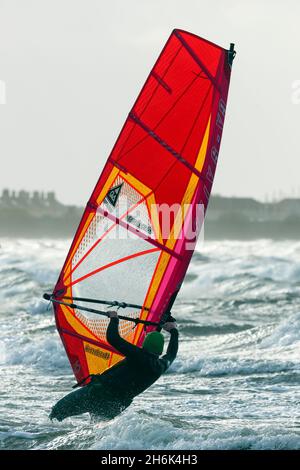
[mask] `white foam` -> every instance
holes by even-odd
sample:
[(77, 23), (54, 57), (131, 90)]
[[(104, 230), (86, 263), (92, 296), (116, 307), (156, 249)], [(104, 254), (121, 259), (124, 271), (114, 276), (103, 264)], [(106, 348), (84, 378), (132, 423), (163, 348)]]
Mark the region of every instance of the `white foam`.
[(36, 338), (32, 341), (28, 341), (24, 343), (12, 344), (1, 342), (0, 352), (2, 350), (1, 358), (2, 358), (4, 364), (9, 365), (18, 365), (22, 364), (26, 365), (37, 366), (47, 369), (51, 368), (61, 370), (70, 370), (70, 367), (68, 363), (64, 349), (56, 333), (54, 334), (50, 334), (45, 338)]
[(300, 313), (296, 314), (289, 317), (290, 318), (285, 319), (276, 327), (271, 335), (263, 339), (260, 345), (261, 348), (282, 348), (293, 345), (297, 347), (300, 342)]
[(195, 429), (187, 428), (179, 428), (168, 421), (167, 410), (165, 418), (147, 416), (136, 413), (131, 409), (105, 426), (99, 426), (97, 440), (91, 449), (103, 450), (116, 449), (114, 450), (141, 449), (153, 450), (157, 449), (172, 450), (181, 450), (198, 449), (202, 450), (215, 449), (257, 449), (300, 449), (300, 436), (293, 432), (286, 432), (282, 429), (276, 429), (275, 425), (254, 428), (246, 427), (217, 431), (213, 428), (204, 427)]
[[(199, 293), (209, 293), (212, 289), (212, 295), (216, 295), (216, 290), (222, 289), (222, 282), (231, 279), (235, 279), (235, 285), (244, 280), (246, 275), (261, 281), (268, 279), (282, 283), (296, 283), (300, 281), (300, 243), (274, 242), (267, 240), (262, 240), (253, 242), (232, 241), (216, 242), (205, 242), (199, 252), (207, 258), (208, 262), (203, 263), (197, 260), (196, 255), (187, 271), (197, 277), (193, 281), (184, 284), (181, 295), (195, 297), (196, 288)], [(230, 294), (230, 285), (223, 293), (225, 295)]]
[(275, 361), (252, 358), (254, 359), (242, 359), (235, 357), (231, 359), (220, 357), (216, 357), (212, 358), (206, 359), (201, 358), (181, 359), (176, 360), (173, 365), (171, 370), (177, 373), (186, 374), (192, 372), (198, 372), (201, 377), (209, 377), (226, 375), (230, 376), (235, 375), (242, 375), (279, 372), (290, 370), (299, 370), (298, 364), (291, 361)]
[(22, 271), (30, 276), (31, 280), (39, 284), (51, 284), (55, 283), (68, 249), (69, 241), (57, 241), (57, 242), (33, 240), (15, 240), (1, 239), (1, 256), (2, 266), (8, 267), (12, 266), (20, 271)]
[(52, 309), (51, 304), (49, 309), (49, 302), (47, 302), (43, 299), (41, 298), (37, 299), (37, 298), (31, 301), (28, 306), (27, 309), (31, 314), (47, 314), (49, 311), (52, 312)]
[[(177, 448), (180, 448), (182, 438), (179, 437), (178, 429), (158, 418), (154, 421), (149, 417), (137, 414), (131, 409), (111, 422), (105, 427), (101, 426), (98, 430), (98, 436), (96, 444), (92, 446), (92, 449), (123, 449), (169, 449), (172, 444)], [(187, 432), (182, 429), (182, 434), (187, 436)], [(189, 440), (186, 439), (186, 446)]]
[[(207, 243), (201, 251), (205, 256), (192, 261), (191, 272), (196, 276), (184, 286), (183, 293), (187, 298), (187, 310), (181, 311), (177, 302), (179, 314), (205, 325), (223, 323), (222, 308), (225, 302), (224, 322), (239, 324), (240, 316), (247, 314), (241, 320), (255, 326), (245, 331), (194, 337), (180, 335), (180, 347), (178, 357), (166, 375), (144, 395), (136, 399), (131, 407), (113, 421), (99, 425), (90, 425), (87, 416), (67, 420), (55, 427), (55, 434), (46, 417), (52, 403), (66, 393), (71, 377), (71, 369), (59, 337), (54, 330), (54, 316), (40, 296), (54, 285), (70, 242), (1, 240), (0, 261), (2, 340), (0, 344), (0, 361), (3, 371), (12, 372), (1, 378), (12, 384), (12, 393), (19, 398), (12, 408), (4, 403), (2, 410), (3, 421), (19, 416), (4, 438), (12, 436), (16, 439), (32, 439), (34, 447), (72, 448), (89, 447), (100, 449), (282, 449), (300, 449), (299, 437), (293, 429), (292, 417), (286, 427), (288, 417), (294, 416), (297, 401), (295, 377), (299, 370), (300, 317), (296, 295), (299, 290), (300, 243), (272, 242), (268, 241)], [(43, 419), (49, 433), (47, 444), (42, 433), (39, 443), (38, 429)], [(29, 396), (24, 383), (33, 383), (34, 378), (38, 388)], [(251, 302), (251, 298), (258, 299), (266, 296), (266, 309)], [(245, 299), (247, 312), (230, 301)], [(222, 383), (222, 394), (214, 393), (210, 386)], [(196, 300), (210, 298), (205, 310), (201, 311), (201, 303)], [(207, 404), (207, 417), (202, 415), (201, 404)], [(252, 380), (256, 374), (264, 374), (263, 380)], [(268, 303), (268, 298), (279, 299), (280, 303)], [(37, 408), (34, 393), (41, 400)], [(285, 293), (291, 293), (291, 299), (286, 299)], [(240, 389), (232, 384), (242, 384)], [(252, 418), (247, 417), (248, 410)]]

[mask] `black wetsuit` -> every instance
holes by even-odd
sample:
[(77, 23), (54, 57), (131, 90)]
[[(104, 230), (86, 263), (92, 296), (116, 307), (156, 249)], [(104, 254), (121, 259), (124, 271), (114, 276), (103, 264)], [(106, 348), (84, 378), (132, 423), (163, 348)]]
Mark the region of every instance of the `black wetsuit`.
[(178, 345), (178, 330), (173, 328), (170, 332), (171, 336), (166, 354), (160, 358), (158, 355), (151, 353), (128, 342), (119, 335), (118, 328), (119, 318), (111, 318), (107, 331), (107, 341), (118, 351), (125, 357), (122, 361), (102, 374), (92, 376), (89, 384), (78, 390), (69, 394), (58, 402), (53, 408), (49, 418), (55, 418), (60, 421), (68, 417), (88, 412), (92, 415), (99, 416), (102, 418), (111, 419), (117, 415), (130, 405), (134, 397), (144, 391), (149, 387), (166, 371), (177, 355)]

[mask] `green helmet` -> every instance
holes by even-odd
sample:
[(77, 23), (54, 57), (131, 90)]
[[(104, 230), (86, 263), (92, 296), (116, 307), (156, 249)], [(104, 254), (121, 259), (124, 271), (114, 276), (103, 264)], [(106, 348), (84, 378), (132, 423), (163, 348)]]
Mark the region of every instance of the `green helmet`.
[(154, 331), (147, 334), (144, 340), (142, 347), (148, 351), (148, 352), (160, 355), (162, 354), (164, 345), (164, 339), (163, 334), (157, 331)]

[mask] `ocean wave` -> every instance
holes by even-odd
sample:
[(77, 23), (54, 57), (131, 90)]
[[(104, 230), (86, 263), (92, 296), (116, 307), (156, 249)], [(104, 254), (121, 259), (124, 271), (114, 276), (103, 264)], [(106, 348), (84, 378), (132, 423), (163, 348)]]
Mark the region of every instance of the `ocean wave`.
[[(267, 324), (256, 327), (245, 328), (238, 331), (228, 331), (222, 335), (222, 330), (217, 334), (210, 337), (210, 326), (189, 325), (190, 331), (196, 330), (195, 338), (202, 335), (197, 334), (197, 328), (204, 328), (204, 333), (208, 327), (208, 334), (204, 335), (200, 355), (191, 354), (190, 342), (186, 341), (182, 344), (181, 352), (171, 367), (170, 372), (181, 373), (198, 372), (200, 376), (243, 375), (249, 375), (257, 373), (276, 373), (291, 370), (300, 370), (298, 357), (300, 337), (300, 313), (291, 315), (278, 323)], [(185, 325), (180, 330), (185, 334)]]
[(62, 344), (56, 331), (52, 308), (48, 312), (48, 303), (42, 299), (42, 293), (53, 287), (68, 249), (69, 241), (1, 240), (0, 261), (2, 340), (0, 344), (0, 362), (3, 366), (2, 382), (12, 388), (7, 391), (17, 403), (3, 402), (1, 426), (4, 447), (32, 448), (157, 449), (300, 449), (297, 422), (293, 421), (299, 384), (300, 298), (300, 243), (276, 243), (267, 241), (206, 243), (199, 253), (193, 257), (186, 281), (174, 307), (174, 314), (180, 325), (180, 345), (178, 356), (167, 373), (149, 390), (135, 399), (131, 407), (113, 421), (99, 424), (91, 423), (86, 415), (69, 419), (62, 423), (49, 423), (47, 416), (52, 404), (66, 393), (71, 382), (72, 372)]
[(22, 343), (17, 344), (3, 341), (0, 342), (0, 358), (2, 364), (9, 365), (23, 365), (40, 367), (46, 370), (52, 369), (55, 373), (57, 372), (61, 373), (64, 371), (70, 373), (70, 367), (63, 347), (56, 333), (51, 335), (47, 333), (47, 338), (34, 338), (34, 340), (28, 340)]
[(55, 283), (64, 259), (67, 253), (68, 241), (34, 240), (21, 240), (13, 241), (6, 239), (2, 239), (0, 255), (3, 268), (0, 272), (0, 277), (5, 275), (5, 271), (12, 269), (28, 276), (33, 281), (40, 285), (53, 284)]
[(255, 450), (272, 449), (300, 449), (300, 435), (294, 432), (288, 432), (283, 429), (276, 429), (276, 426), (264, 426), (260, 428), (240, 427), (219, 431), (208, 429), (206, 425), (202, 429), (184, 428), (173, 425), (168, 418), (144, 416), (131, 410), (114, 420), (107, 425), (99, 427), (95, 442), (90, 448), (94, 450), (107, 450), (111, 449), (120, 450), (134, 449), (161, 450), (195, 450), (224, 449), (228, 450), (241, 449)]
[(170, 423), (156, 417), (155, 421), (150, 417), (144, 416), (141, 414), (136, 414), (133, 410), (129, 410), (105, 426), (99, 426), (97, 439), (95, 444), (90, 448), (100, 450), (113, 449), (117, 450), (136, 449), (171, 449), (182, 448), (182, 442), (186, 440), (185, 445), (188, 445), (188, 433), (184, 430), (180, 430), (180, 437), (178, 437), (178, 428), (170, 425)]
[(276, 430), (274, 426), (264, 427), (259, 431), (247, 428), (232, 430), (225, 432), (213, 432), (207, 435), (206, 439), (200, 443), (200, 449), (203, 450), (266, 450), (295, 450), (300, 449), (300, 435), (294, 432), (289, 432), (282, 429)]
[(274, 330), (272, 334), (262, 340), (260, 346), (262, 348), (281, 348), (289, 346), (295, 345), (300, 342), (300, 313), (291, 316), (280, 323)]
[(276, 256), (274, 256), (274, 244), (266, 240), (261, 240), (253, 243), (235, 242), (214, 243), (210, 242), (206, 243), (201, 247), (201, 251), (195, 252), (188, 273), (186, 285), (193, 285), (193, 288), (199, 287), (200, 290), (205, 290), (206, 287), (219, 285), (230, 280), (235, 280), (237, 284), (248, 282), (251, 288), (251, 280), (256, 280), (259, 284), (271, 282), (276, 283), (292, 283), (297, 285), (300, 281), (300, 267), (299, 244), (276, 243)]
[(52, 307), (50, 303), (46, 301), (42, 298), (35, 298), (29, 303), (26, 310), (32, 314), (43, 314), (48, 313), (48, 312), (52, 314)]
[(266, 359), (232, 358), (215, 357), (206, 359), (193, 357), (189, 359), (177, 359), (170, 369), (170, 372), (185, 374), (193, 372), (198, 374), (203, 377), (231, 376), (236, 375), (246, 375), (266, 373), (276, 373), (291, 370), (299, 370), (299, 364), (292, 361), (274, 361)]
[(221, 335), (236, 333), (250, 329), (253, 326), (250, 324), (244, 324), (240, 325), (232, 323), (224, 324), (202, 325), (191, 323), (185, 323), (181, 322), (180, 331), (183, 335), (194, 337), (200, 336)]

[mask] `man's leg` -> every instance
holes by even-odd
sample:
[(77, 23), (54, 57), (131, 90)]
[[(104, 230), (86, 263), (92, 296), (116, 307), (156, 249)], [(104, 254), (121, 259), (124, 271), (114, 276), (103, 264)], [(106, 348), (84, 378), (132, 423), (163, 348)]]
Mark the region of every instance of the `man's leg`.
[(101, 383), (100, 378), (95, 377), (89, 384), (69, 394), (57, 402), (50, 414), (50, 419), (55, 419), (61, 421), (68, 417), (82, 414), (88, 412), (93, 416), (96, 416), (101, 419), (112, 419), (119, 414), (131, 404), (132, 399), (125, 400), (115, 396), (108, 388)]
[(78, 415), (85, 413), (89, 411), (91, 405), (90, 392), (89, 385), (88, 385), (70, 393), (56, 403), (52, 409), (49, 418), (52, 419), (56, 419), (59, 421), (61, 421), (68, 417)]

